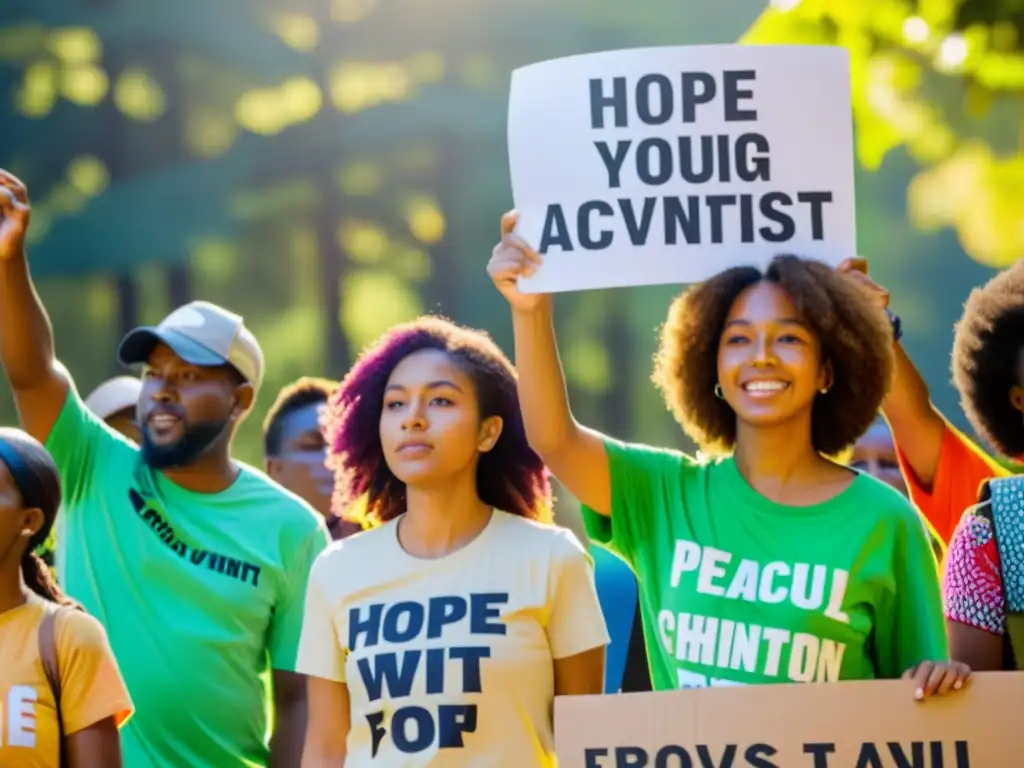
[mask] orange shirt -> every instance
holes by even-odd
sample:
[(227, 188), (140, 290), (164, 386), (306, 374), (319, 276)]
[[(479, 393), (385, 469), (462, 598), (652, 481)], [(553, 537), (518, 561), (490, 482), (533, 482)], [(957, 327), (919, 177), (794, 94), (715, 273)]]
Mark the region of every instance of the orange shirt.
[[(32, 594), (26, 604), (0, 614), (0, 765), (4, 768), (59, 768), (59, 736), (55, 703), (39, 651), (38, 631), (44, 614), (43, 599)], [(132, 713), (133, 707), (102, 626), (96, 619), (83, 613), (67, 611), (58, 616), (55, 631), (61, 678), (62, 715), (66, 734), (75, 733), (110, 717), (120, 726)]]
[(931, 490), (924, 489), (914, 474), (897, 443), (897, 455), (911, 500), (925, 517), (943, 544), (948, 544), (965, 509), (975, 504), (982, 481), (1011, 474), (983, 452), (959, 431), (947, 424), (942, 443)]

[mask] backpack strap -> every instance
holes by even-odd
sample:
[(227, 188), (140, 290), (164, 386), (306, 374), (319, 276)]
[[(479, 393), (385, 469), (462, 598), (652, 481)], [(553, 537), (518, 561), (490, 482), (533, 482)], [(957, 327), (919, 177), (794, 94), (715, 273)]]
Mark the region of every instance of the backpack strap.
[(56, 626), (58, 615), (65, 611), (73, 610), (64, 606), (54, 604), (47, 601), (43, 618), (38, 631), (39, 654), (53, 695), (58, 726), (60, 766), (66, 768), (67, 764), (66, 741), (62, 713), (60, 666), (56, 634)]
[(1009, 477), (990, 480), (982, 485), (976, 512), (990, 521), (1000, 561), (1000, 573), (1006, 609), (1005, 658), (1005, 668), (1009, 670), (1019, 669), (1020, 662), (1024, 662), (1024, 477)]

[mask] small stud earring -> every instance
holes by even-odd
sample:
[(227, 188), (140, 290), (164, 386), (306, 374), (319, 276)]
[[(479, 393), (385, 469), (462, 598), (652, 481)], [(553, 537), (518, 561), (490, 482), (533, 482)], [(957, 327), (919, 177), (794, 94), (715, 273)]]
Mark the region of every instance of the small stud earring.
[(829, 389), (828, 387), (822, 387), (819, 391), (819, 393), (823, 395), (828, 393)]
[(32, 530), (28, 528), (24, 528), (21, 532), (22, 537), (30, 537), (34, 534)]

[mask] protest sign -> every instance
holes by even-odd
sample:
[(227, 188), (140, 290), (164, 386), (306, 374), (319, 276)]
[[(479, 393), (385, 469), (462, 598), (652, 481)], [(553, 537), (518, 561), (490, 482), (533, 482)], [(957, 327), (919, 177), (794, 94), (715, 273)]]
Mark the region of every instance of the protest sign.
[(853, 151), (848, 52), (825, 46), (765, 46), (714, 45), (641, 49), (582, 55), (532, 65), (513, 71), (510, 90), (508, 144), (513, 199), (521, 218), (516, 232), (545, 257), (541, 270), (520, 284), (523, 291), (545, 292), (699, 281), (733, 265), (763, 265), (780, 251), (836, 263), (856, 253)]
[(912, 683), (904, 680), (750, 686), (603, 696), (558, 697), (555, 701), (555, 737), (559, 768), (1002, 768), (1017, 764), (1024, 749), (1024, 731), (1020, 724), (1019, 702), (1024, 700), (1024, 673), (978, 673), (963, 691), (919, 702), (913, 699)]

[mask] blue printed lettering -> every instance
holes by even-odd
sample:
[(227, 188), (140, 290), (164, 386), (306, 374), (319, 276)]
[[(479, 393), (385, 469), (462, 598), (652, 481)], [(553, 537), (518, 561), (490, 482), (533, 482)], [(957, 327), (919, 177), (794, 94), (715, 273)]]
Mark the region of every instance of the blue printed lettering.
[[(471, 606), (470, 617), (470, 630), (472, 634), (487, 634), (504, 635), (507, 630), (506, 625), (500, 621), (500, 606), (508, 603), (508, 593), (484, 593), (470, 595)], [(490, 619), (498, 619), (497, 623), (491, 623)]]
[[(423, 629), (425, 617), (424, 608), (421, 604), (410, 601), (403, 601), (388, 608), (384, 616), (383, 635), (385, 641), (392, 644), (405, 643), (410, 641), (417, 637)], [(404, 623), (404, 629), (400, 629), (402, 618), (408, 617)]]
[(491, 649), (488, 645), (421, 648), (409, 648), (408, 644), (417, 639), (435, 640), (444, 636), (446, 628), (460, 623), (472, 635), (505, 635), (508, 628), (502, 618), (502, 607), (508, 603), (509, 593), (483, 593), (464, 596), (443, 595), (433, 597), (422, 603), (408, 600), (391, 604), (377, 603), (349, 609), (349, 650), (355, 652), (381, 644), (392, 646), (405, 644), (407, 648), (357, 656), (356, 664), (369, 701), (388, 700), (393, 703), (388, 716), (382, 711), (365, 715), (371, 736), (371, 754), (376, 757), (389, 734), (396, 751), (407, 754), (418, 753), (434, 746), (441, 749), (465, 747), (465, 735), (477, 732), (478, 705), (455, 703), (431, 705), (402, 702), (412, 696), (415, 685), (418, 695), (436, 696), (447, 693), (482, 694), (482, 660), (491, 658)]
[(441, 637), (443, 628), (447, 625), (456, 623), (466, 617), (467, 605), (464, 598), (457, 596), (440, 596), (429, 599), (427, 638), (433, 639)]
[(366, 637), (363, 645), (367, 647), (376, 645), (379, 639), (381, 619), (384, 606), (380, 604), (374, 604), (369, 607), (367, 618), (363, 619), (359, 607), (353, 608), (349, 611), (349, 652), (356, 650), (359, 645), (358, 641), (360, 636), (365, 633)]
[(450, 658), (461, 660), (463, 664), (462, 673), (463, 685), (462, 689), (463, 693), (482, 693), (481, 680), (481, 670), (480, 659), (490, 658), (490, 647), (483, 646), (481, 647), (454, 647), (449, 650)]
[[(397, 709), (392, 718), (392, 740), (398, 750), (405, 753), (414, 753), (423, 751), (433, 744), (435, 736), (435, 724), (430, 712), (421, 707), (413, 705)], [(416, 731), (412, 736), (408, 733), (410, 723)]]
[(438, 709), (438, 744), (440, 748), (464, 748), (463, 733), (475, 733), (477, 725), (477, 705), (440, 705)]
[(410, 650), (401, 654), (401, 667), (399, 668), (399, 654), (392, 652), (378, 654), (374, 657), (359, 659), (357, 664), (370, 701), (381, 699), (385, 686), (390, 698), (409, 697), (421, 655), (420, 650)]

